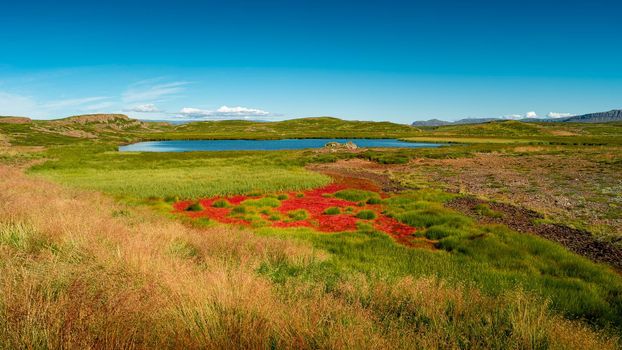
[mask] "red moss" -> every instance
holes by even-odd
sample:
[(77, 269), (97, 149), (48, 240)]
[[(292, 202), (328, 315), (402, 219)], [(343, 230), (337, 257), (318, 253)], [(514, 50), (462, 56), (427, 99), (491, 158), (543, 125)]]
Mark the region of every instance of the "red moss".
[(384, 215), (379, 215), (375, 221), (374, 226), (377, 230), (389, 233), (396, 235), (401, 236), (407, 235), (408, 236), (413, 234), (416, 230), (416, 229), (412, 227), (405, 224), (401, 223), (395, 219)]
[(234, 196), (225, 198), (231, 205), (238, 205), (242, 202), (252, 197), (241, 195), (236, 195), (238, 196)]
[[(336, 192), (350, 187), (342, 183), (334, 183), (323, 187), (305, 191), (301, 197), (297, 196), (297, 192), (287, 192), (288, 198), (282, 201), (279, 207), (274, 209), (284, 215), (281, 220), (270, 221), (270, 226), (283, 228), (294, 227), (308, 227), (323, 232), (341, 232), (356, 231), (358, 219), (354, 216), (359, 210), (373, 210), (377, 215), (377, 219), (371, 221), (375, 229), (389, 234), (401, 243), (409, 244), (415, 229), (383, 214), (381, 205), (371, 205), (367, 204), (361, 207), (356, 207), (357, 203), (333, 197), (332, 195)], [(173, 204), (174, 211), (192, 218), (206, 217), (219, 222), (230, 224), (250, 225), (249, 221), (231, 216), (231, 208), (213, 208), (213, 204), (215, 200), (226, 199), (232, 206), (237, 206), (250, 197), (238, 195), (239, 196), (206, 198), (199, 201), (205, 209), (197, 212), (189, 212), (185, 210), (195, 201), (181, 201)], [(287, 218), (287, 212), (304, 209), (310, 214), (306, 220), (292, 221)], [(324, 214), (325, 210), (331, 207), (340, 207), (343, 214), (331, 215)], [(343, 212), (346, 207), (353, 207), (354, 211), (347, 213)], [(261, 214), (262, 218), (268, 222), (268, 215)]]
[(318, 223), (318, 230), (324, 232), (334, 232), (355, 231), (357, 227), (356, 226), (357, 220), (354, 216), (346, 214), (330, 215), (326, 215), (322, 214), (324, 215), (320, 215), (316, 218)]

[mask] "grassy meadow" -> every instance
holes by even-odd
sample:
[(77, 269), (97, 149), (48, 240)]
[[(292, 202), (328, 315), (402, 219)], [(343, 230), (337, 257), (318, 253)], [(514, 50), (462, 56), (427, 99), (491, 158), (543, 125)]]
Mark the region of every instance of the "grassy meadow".
[[(195, 123), (173, 126), (114, 119), (110, 123), (58, 121), (0, 125), (0, 265), (0, 348), (370, 348), (617, 349), (622, 345), (622, 276), (606, 264), (595, 263), (543, 238), (514, 231), (504, 225), (483, 223), (446, 206), (452, 199), (469, 194), (531, 206), (516, 195), (534, 196), (527, 187), (543, 192), (582, 176), (567, 198), (583, 197), (585, 215), (575, 207), (568, 208), (575, 216), (553, 211), (558, 203), (535, 208), (580, 228), (602, 224), (610, 240), (617, 236), (620, 172), (621, 125), (547, 125), (510, 122), (419, 129), (389, 123), (343, 122), (333, 118), (313, 118), (274, 123), (234, 122)], [(195, 199), (213, 196), (258, 193), (274, 194), (273, 202), (278, 202), (278, 193), (328, 185), (332, 178), (304, 167), (311, 164), (328, 164), (354, 158), (371, 162), (379, 173), (402, 185), (401, 191), (379, 201), (385, 214), (417, 229), (417, 237), (433, 243), (428, 247), (408, 248), (370, 226), (360, 225), (357, 232), (319, 233), (307, 228), (240, 227), (183, 219), (171, 213), (171, 199)], [(287, 137), (388, 137), (457, 143), (452, 146), (430, 149), (365, 150), (355, 153), (322, 153), (311, 150), (252, 152), (118, 153), (117, 145), (138, 140), (200, 138), (282, 138)], [(524, 187), (508, 173), (546, 179)], [(470, 183), (476, 165), (499, 172), (479, 175)], [(576, 164), (576, 172), (568, 173), (555, 168), (554, 164)], [(593, 214), (600, 204), (612, 211), (606, 218)], [(496, 216), (488, 206), (480, 207), (481, 215)], [(248, 201), (259, 210), (272, 202)]]

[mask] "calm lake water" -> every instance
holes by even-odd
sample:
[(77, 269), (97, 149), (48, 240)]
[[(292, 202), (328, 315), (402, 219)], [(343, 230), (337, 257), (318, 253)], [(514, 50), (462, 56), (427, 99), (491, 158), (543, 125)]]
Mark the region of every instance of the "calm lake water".
[(407, 142), (394, 139), (284, 139), (280, 140), (178, 140), (141, 142), (119, 147), (119, 151), (126, 152), (178, 152), (201, 151), (221, 151), (244, 150), (291, 150), (313, 148), (320, 148), (329, 142), (335, 142), (344, 143), (348, 141), (353, 141), (358, 147), (373, 148), (394, 148), (398, 147), (409, 148), (430, 148), (442, 146), (440, 144)]

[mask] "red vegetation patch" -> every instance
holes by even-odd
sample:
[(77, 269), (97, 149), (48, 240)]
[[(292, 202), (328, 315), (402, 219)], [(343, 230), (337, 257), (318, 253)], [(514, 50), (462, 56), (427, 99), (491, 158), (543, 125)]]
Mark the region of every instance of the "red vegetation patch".
[[(411, 245), (412, 236), (415, 231), (413, 227), (403, 224), (392, 218), (382, 214), (382, 206), (378, 204), (367, 204), (360, 206), (355, 202), (333, 197), (334, 193), (352, 187), (339, 183), (334, 183), (323, 187), (305, 191), (301, 193), (295, 192), (286, 193), (287, 199), (282, 200), (277, 208), (247, 208), (243, 211), (232, 212), (233, 208), (217, 208), (212, 206), (215, 201), (221, 199), (227, 200), (234, 208), (240, 206), (242, 202), (251, 197), (245, 196), (219, 197), (198, 200), (205, 210), (193, 212), (185, 210), (195, 201), (181, 201), (173, 204), (174, 212), (186, 214), (189, 218), (208, 218), (221, 223), (234, 224), (268, 226), (284, 228), (295, 227), (308, 227), (323, 232), (349, 232), (357, 230), (357, 223), (364, 222), (371, 224), (377, 230), (390, 234), (399, 242), (407, 245)], [(355, 217), (360, 210), (372, 210), (376, 215), (376, 219), (370, 220), (362, 220)], [(296, 220), (287, 214), (299, 210), (304, 210), (309, 214), (304, 220)], [(327, 208), (338, 207), (342, 213), (333, 215), (324, 214)], [(268, 219), (272, 216), (278, 219)]]
[(357, 229), (356, 225), (359, 220), (352, 215), (345, 214), (331, 215), (327, 215), (323, 214), (317, 217), (318, 225), (318, 230), (325, 232), (333, 232), (354, 231)]

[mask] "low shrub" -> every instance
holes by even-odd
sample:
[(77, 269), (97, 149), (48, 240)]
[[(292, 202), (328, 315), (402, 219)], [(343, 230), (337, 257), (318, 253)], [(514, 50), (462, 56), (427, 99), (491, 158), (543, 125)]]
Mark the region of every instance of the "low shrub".
[(198, 202), (194, 202), (196, 203), (193, 203), (185, 209), (187, 210), (185, 211), (203, 211), (204, 209), (204, 207)]
[(243, 206), (236, 206), (238, 207), (234, 207), (231, 211), (232, 214), (245, 214), (247, 212), (245, 207)]
[(423, 227), (428, 228), (435, 225), (444, 225), (455, 228), (459, 228), (469, 226), (472, 222), (470, 219), (457, 213), (452, 212), (448, 210), (430, 209), (425, 209), (421, 210), (411, 210), (395, 215), (398, 220), (413, 227)]
[(359, 212), (356, 215), (357, 218), (367, 220), (372, 220), (376, 218), (376, 213), (370, 210), (363, 210)]
[(341, 212), (340, 208), (336, 207), (328, 207), (324, 212), (324, 214), (331, 215), (336, 215), (341, 213)]
[(381, 204), (381, 199), (377, 197), (371, 197), (373, 198), (369, 198), (366, 203), (372, 205)]
[(213, 202), (212, 206), (216, 208), (225, 208), (230, 206), (229, 202), (227, 200), (223, 199), (220, 199)]
[(378, 197), (378, 194), (374, 192), (355, 189), (347, 189), (336, 192), (334, 195), (335, 197), (349, 201), (355, 202), (364, 201), (368, 200), (369, 198)]
[(284, 200), (288, 199), (288, 195), (284, 194), (279, 194), (277, 197), (278, 200)]
[(177, 196), (166, 196), (164, 199), (165, 202), (169, 203), (173, 203), (179, 201), (179, 197)]
[(307, 219), (308, 217), (308, 213), (306, 210), (302, 209), (298, 209), (298, 210), (289, 211), (287, 214), (289, 218), (290, 218), (294, 221), (298, 221)]

